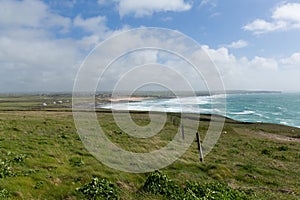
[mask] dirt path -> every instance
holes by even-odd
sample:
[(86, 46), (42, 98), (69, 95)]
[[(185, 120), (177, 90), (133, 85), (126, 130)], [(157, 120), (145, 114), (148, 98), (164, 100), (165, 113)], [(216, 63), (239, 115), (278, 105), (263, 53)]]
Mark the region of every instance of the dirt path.
[(300, 142), (300, 138), (295, 138), (282, 135), (274, 134), (261, 131), (257, 131), (246, 129), (244, 129), (234, 128), (234, 131), (238, 132), (236, 133), (244, 134), (242, 133), (247, 134), (256, 135), (262, 137), (274, 140), (282, 141), (295, 142)]

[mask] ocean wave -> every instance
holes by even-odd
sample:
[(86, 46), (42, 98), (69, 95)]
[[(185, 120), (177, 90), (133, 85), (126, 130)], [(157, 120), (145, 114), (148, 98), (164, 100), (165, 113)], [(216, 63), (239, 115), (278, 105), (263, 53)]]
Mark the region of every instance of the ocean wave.
[(255, 115), (262, 118), (265, 117), (263, 114), (259, 113), (255, 112), (257, 113), (252, 113)]
[(285, 121), (280, 121), (279, 123), (283, 125), (288, 125), (289, 123)]
[(224, 98), (222, 99), (227, 98), (225, 97), (229, 95), (222, 94), (216, 94), (209, 97), (214, 98)]
[(163, 101), (165, 103), (172, 104), (189, 105), (202, 105), (209, 104), (213, 103), (210, 97), (206, 97), (207, 96), (203, 97), (188, 97), (176, 98)]
[(204, 96), (163, 99), (149, 99), (136, 102), (109, 104), (103, 104), (96, 106), (99, 108), (104, 108), (118, 110), (128, 110), (149, 111), (194, 113), (218, 114), (232, 118), (236, 120), (239, 120), (247, 122), (261, 122), (281, 124), (299, 127), (300, 115), (300, 110), (298, 104), (300, 96), (288, 96), (283, 99), (271, 98), (267, 95), (259, 95), (253, 96), (243, 94), (241, 95), (231, 95), (227, 95), (227, 102), (226, 107), (227, 113), (217, 108), (223, 108), (224, 99), (225, 95)]
[(278, 116), (283, 114), (278, 112), (273, 112), (272, 115)]
[(251, 115), (256, 113), (254, 111), (250, 111), (246, 110), (248, 111), (236, 112), (229, 112), (229, 114), (236, 115)]

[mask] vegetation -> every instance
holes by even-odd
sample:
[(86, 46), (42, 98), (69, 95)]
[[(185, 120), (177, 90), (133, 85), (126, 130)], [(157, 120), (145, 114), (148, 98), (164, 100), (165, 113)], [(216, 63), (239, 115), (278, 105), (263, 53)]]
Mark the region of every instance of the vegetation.
[(106, 179), (99, 179), (98, 177), (94, 177), (91, 182), (86, 184), (80, 188), (76, 189), (80, 192), (88, 199), (108, 199), (106, 200), (115, 199), (119, 199), (119, 191), (117, 187), (112, 183)]
[(240, 189), (234, 189), (226, 184), (218, 182), (207, 183), (205, 184), (195, 182), (187, 181), (184, 185), (184, 187), (180, 187), (170, 179), (169, 180), (168, 176), (158, 171), (153, 172), (147, 179), (142, 189), (147, 192), (157, 195), (161, 195), (167, 199), (181, 200), (184, 199), (191, 200), (214, 199), (238, 200), (243, 199), (243, 200), (250, 199), (257, 199), (253, 191), (244, 191)]
[[(0, 98), (0, 199), (89, 199), (93, 198), (114, 199), (166, 199), (182, 197), (186, 199), (299, 199), (300, 193), (300, 143), (297, 139), (300, 134), (300, 129), (279, 125), (256, 123), (242, 123), (227, 119), (223, 133), (214, 149), (206, 156), (204, 164), (199, 162), (196, 142), (174, 163), (158, 172), (141, 174), (126, 173), (109, 168), (94, 158), (84, 147), (76, 131), (71, 112), (67, 105), (60, 104), (52, 107), (33, 107), (40, 104), (40, 102), (30, 101), (39, 97), (18, 97), (18, 103), (11, 97)], [(97, 115), (99, 123), (112, 142), (125, 149), (136, 152), (148, 152), (160, 148), (168, 143), (179, 126), (177, 122), (181, 117), (177, 114), (168, 114), (168, 120), (162, 131), (153, 137), (145, 139), (133, 138), (120, 129), (114, 122), (112, 114), (106, 110), (98, 110)], [(132, 112), (131, 116), (136, 123), (142, 125), (149, 123), (148, 112)], [(202, 139), (206, 135), (210, 115), (201, 115), (201, 122), (198, 130)], [(273, 134), (292, 139), (289, 140), (271, 137)], [(62, 99), (67, 102), (67, 97), (50, 97), (57, 100)]]

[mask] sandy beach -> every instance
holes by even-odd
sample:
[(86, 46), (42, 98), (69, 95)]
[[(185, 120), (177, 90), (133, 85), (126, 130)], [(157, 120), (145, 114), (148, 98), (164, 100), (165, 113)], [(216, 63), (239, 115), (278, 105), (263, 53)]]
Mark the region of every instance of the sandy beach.
[(122, 102), (127, 101), (125, 102), (130, 101), (141, 101), (147, 99), (151, 99), (148, 97), (114, 97), (107, 99), (111, 102), (115, 102), (113, 103), (118, 102)]

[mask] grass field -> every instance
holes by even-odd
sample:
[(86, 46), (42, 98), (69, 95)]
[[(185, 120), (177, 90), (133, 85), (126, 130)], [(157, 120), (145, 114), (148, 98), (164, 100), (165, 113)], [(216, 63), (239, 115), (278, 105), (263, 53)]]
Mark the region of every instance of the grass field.
[[(70, 99), (66, 97), (51, 97), (27, 96), (25, 97), (0, 97), (0, 199), (83, 199), (88, 197), (76, 189), (82, 187), (91, 181), (93, 177), (105, 178), (117, 188), (120, 199), (169, 199), (163, 195), (159, 195), (141, 190), (150, 173), (135, 174), (118, 171), (104, 165), (93, 157), (84, 147), (76, 131), (70, 107)], [(232, 189), (239, 188), (246, 191), (250, 189), (255, 193), (254, 199), (300, 199), (300, 129), (279, 125), (256, 123), (242, 123), (227, 119), (221, 136), (216, 146), (205, 158), (204, 164), (199, 162), (196, 142), (193, 143), (183, 156), (171, 165), (160, 170), (165, 174), (178, 186), (184, 188), (187, 181), (193, 181), (201, 184), (215, 182), (228, 184)], [(145, 140), (133, 138), (120, 130), (114, 122), (112, 114), (104, 110), (98, 110), (97, 115), (100, 123), (108, 137), (115, 143), (128, 150), (138, 152), (145, 152), (160, 148), (171, 140), (179, 126), (173, 120), (178, 114), (168, 114), (168, 120), (164, 128), (158, 135)], [(135, 122), (142, 125), (149, 123), (148, 113), (144, 112), (132, 112), (131, 115)], [(207, 129), (210, 116), (201, 114), (201, 121), (198, 129), (203, 138)], [(44, 107), (40, 105), (45, 102), (49, 105), (54, 101), (63, 101), (62, 104)]]

